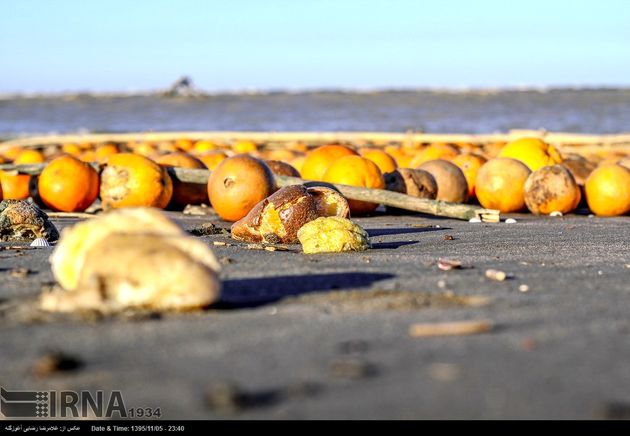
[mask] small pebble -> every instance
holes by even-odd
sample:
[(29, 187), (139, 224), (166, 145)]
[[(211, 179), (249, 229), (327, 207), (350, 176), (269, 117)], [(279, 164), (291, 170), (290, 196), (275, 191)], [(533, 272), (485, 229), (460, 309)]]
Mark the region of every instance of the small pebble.
[(563, 215), (563, 213), (559, 211), (552, 211), (549, 215), (549, 216), (554, 217), (562, 217)]
[(375, 376), (378, 372), (375, 366), (362, 360), (356, 359), (340, 359), (331, 362), (328, 369), (328, 373), (331, 377), (354, 380), (368, 378)]
[(429, 366), (429, 371), (431, 378), (438, 381), (449, 382), (456, 380), (459, 376), (461, 371), (460, 367), (454, 364), (448, 363), (434, 363)]
[(446, 288), (446, 281), (444, 280), (440, 280), (437, 282), (437, 286), (442, 289)]
[(533, 351), (536, 347), (536, 343), (534, 339), (532, 338), (525, 338), (521, 343), (521, 348), (526, 351)]
[(10, 276), (14, 278), (24, 278), (28, 276), (31, 272), (28, 268), (18, 268), (10, 270)]
[(529, 292), (529, 286), (525, 284), (521, 284), (518, 289), (519, 289), (520, 292), (524, 293)]
[(486, 270), (485, 275), (486, 277), (492, 280), (499, 281), (503, 281), (507, 278), (507, 274), (505, 272), (493, 269), (490, 269)]
[(509, 218), (505, 220), (506, 225), (507, 224), (510, 224), (517, 223), (517, 220), (512, 218)]
[(244, 408), (243, 394), (239, 387), (234, 384), (227, 382), (215, 382), (208, 386), (205, 393), (205, 402), (207, 407), (215, 411), (224, 412), (234, 412)]
[(454, 260), (440, 259), (439, 259), (437, 263), (438, 268), (441, 270), (445, 271), (449, 271), (453, 269), (459, 269), (463, 266), (462, 265), (461, 261)]
[(469, 219), (469, 222), (472, 223), (480, 223), (483, 221), (480, 218), (476, 217)]
[(596, 273), (599, 275), (603, 275), (603, 271), (600, 270)]
[(593, 218), (596, 216), (594, 214), (590, 214), (589, 213), (588, 218)]

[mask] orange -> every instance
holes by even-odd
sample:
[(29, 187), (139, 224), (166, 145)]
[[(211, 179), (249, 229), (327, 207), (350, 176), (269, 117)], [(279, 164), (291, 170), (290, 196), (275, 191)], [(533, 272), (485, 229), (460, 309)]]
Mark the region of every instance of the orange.
[(552, 146), (540, 139), (536, 138), (521, 138), (508, 143), (499, 152), (498, 157), (512, 158), (523, 162), (532, 172), (542, 167), (556, 164), (562, 162), (562, 158), (559, 152)]
[(497, 209), (502, 213), (516, 212), (522, 210), (525, 206), (525, 183), (531, 172), (527, 166), (518, 160), (509, 158), (493, 158), (486, 163), (478, 170), (476, 181), (476, 195), (479, 202), (484, 208)]
[(22, 200), (29, 197), (29, 182), (32, 176), (17, 173), (17, 171), (0, 171), (0, 183), (2, 187), (4, 199), (13, 199)]
[(184, 151), (188, 151), (192, 150), (194, 146), (194, 142), (191, 140), (187, 138), (179, 138), (174, 142), (173, 146), (178, 150)]
[(301, 174), (302, 169), (305, 161), (306, 160), (306, 156), (297, 156), (289, 161), (288, 163), (296, 169)]
[(130, 153), (119, 153), (109, 157), (101, 174), (100, 196), (104, 209), (130, 207), (150, 207), (165, 208), (172, 197), (173, 187), (172, 181), (166, 169), (146, 157)]
[(544, 214), (545, 215), (555, 212), (568, 213), (576, 209), (581, 199), (581, 192), (580, 188), (569, 170), (561, 165), (544, 166), (530, 174), (525, 184), (525, 202), (529, 210), (536, 215)]
[(13, 147), (6, 149), (2, 154), (5, 159), (9, 161), (12, 161), (24, 150), (20, 147)]
[(417, 151), (409, 164), (411, 168), (416, 168), (425, 162), (432, 160), (442, 159), (445, 160), (450, 160), (459, 154), (459, 150), (452, 145), (444, 143), (434, 143), (418, 152)]
[[(29, 189), (29, 183), (31, 179), (31, 175), (20, 174), (13, 172), (0, 171), (0, 183), (2, 186), (3, 195), (4, 199), (16, 199), (21, 200), (26, 199), (30, 196)], [(43, 154), (37, 150), (25, 149), (15, 156), (13, 163), (16, 165), (40, 163), (45, 161)]]
[(401, 145), (402, 150), (414, 154), (425, 147), (423, 143), (421, 142), (411, 140), (407, 140), (403, 141)]
[(62, 145), (62, 151), (65, 153), (75, 156), (79, 156), (83, 151), (83, 150), (80, 145), (73, 143), (66, 143)]
[(437, 199), (440, 200), (458, 203), (463, 203), (467, 201), (468, 197), (468, 185), (463, 171), (452, 162), (442, 159), (436, 159), (425, 162), (417, 168), (428, 172), (433, 176), (437, 184), (438, 189), (437, 194)]
[(97, 162), (105, 162), (109, 156), (119, 153), (119, 148), (114, 144), (109, 143), (103, 144), (98, 146), (94, 151)]
[(207, 140), (198, 140), (194, 145), (191, 151), (192, 152), (196, 154), (203, 153), (209, 151), (216, 150), (217, 146), (214, 142)]
[(265, 160), (265, 162), (269, 167), (275, 175), (279, 175), (293, 177), (300, 177), (298, 170), (291, 165), (285, 162), (276, 160)]
[(579, 155), (570, 155), (565, 158), (561, 164), (570, 171), (575, 180), (577, 184), (583, 187), (587, 178), (590, 174), (597, 166), (595, 163), (590, 161)]
[(474, 144), (467, 142), (459, 142), (454, 144), (459, 150), (460, 153), (474, 153), (477, 151), (478, 147)]
[(171, 153), (181, 151), (182, 149), (178, 147), (175, 143), (167, 141), (163, 141), (156, 144), (156, 148), (158, 152), (163, 153)]
[(94, 150), (86, 150), (81, 153), (81, 154), (77, 156), (80, 160), (87, 163), (92, 162), (96, 162), (97, 160), (96, 154)]
[(496, 142), (490, 142), (482, 145), (480, 151), (483, 156), (487, 159), (491, 159), (497, 157), (500, 152), (507, 143), (503, 141), (498, 141)]
[(468, 194), (470, 198), (474, 198), (475, 194), (475, 183), (478, 170), (487, 160), (483, 157), (477, 154), (471, 153), (463, 153), (453, 158), (452, 162), (460, 168), (464, 174), (468, 185)]
[(16, 156), (13, 162), (15, 164), (24, 164), (39, 163), (43, 163), (45, 160), (43, 153), (37, 150), (31, 149), (25, 149)]
[(99, 191), (99, 179), (97, 171), (90, 165), (70, 155), (63, 155), (52, 160), (44, 169), (39, 176), (37, 186), (40, 199), (49, 209), (65, 212), (78, 212), (86, 210), (97, 198)]
[[(173, 194), (171, 199), (170, 206), (175, 209), (181, 209), (189, 204), (197, 204), (208, 203), (208, 199), (207, 188), (205, 184), (192, 183), (182, 182), (176, 178), (173, 178)], [(173, 167), (197, 169), (206, 169), (205, 164), (200, 160), (184, 152), (177, 152), (169, 154), (163, 155), (154, 160), (163, 167)]]
[(157, 149), (156, 145), (150, 142), (141, 142), (134, 144), (130, 144), (131, 150), (132, 148), (133, 153), (139, 154), (144, 156), (148, 156), (154, 154), (157, 150)]
[(208, 195), (213, 208), (221, 218), (227, 221), (236, 221), (244, 217), (258, 203), (273, 193), (276, 189), (273, 173), (263, 161), (245, 154), (239, 154), (222, 161), (212, 172), (208, 182)]
[(393, 147), (389, 146), (385, 147), (385, 151), (392, 156), (395, 160), (398, 168), (410, 168), (411, 161), (414, 156), (409, 154), (398, 146)]
[(394, 171), (397, 167), (396, 160), (391, 155), (380, 149), (376, 148), (359, 148), (359, 154), (375, 163), (378, 166), (382, 173), (386, 173)]
[(247, 140), (237, 140), (232, 146), (232, 150), (237, 153), (241, 154), (242, 153), (249, 153), (257, 151), (258, 147), (257, 146), (253, 141)]
[(597, 215), (606, 216), (611, 216), (624, 215), (630, 211), (630, 169), (618, 164), (605, 164), (597, 167), (588, 177), (585, 184), (585, 191), (587, 203), (592, 212)]
[[(386, 188), (382, 173), (377, 165), (368, 159), (360, 156), (350, 155), (335, 160), (327, 169), (323, 177), (323, 181), (331, 183), (335, 183), (369, 188), (382, 189)], [(356, 214), (369, 213), (378, 207), (378, 204), (354, 200), (348, 200), (351, 212)]]
[(217, 150), (215, 151), (211, 151), (200, 154), (196, 157), (203, 162), (209, 170), (215, 169), (217, 165), (228, 157), (226, 153), (222, 151)]
[(187, 153), (183, 152), (173, 152), (155, 158), (155, 161), (159, 164), (165, 166), (199, 169), (205, 169), (206, 167), (204, 163), (199, 159)]
[(321, 181), (329, 166), (336, 160), (346, 156), (359, 156), (356, 152), (350, 148), (345, 146), (334, 144), (321, 146), (308, 153), (301, 170), (300, 171), (303, 179)]
[(263, 154), (266, 160), (271, 160), (287, 162), (287, 163), (297, 155), (303, 155), (303, 153), (299, 153), (291, 150), (285, 149), (278, 149), (274, 150), (270, 150)]

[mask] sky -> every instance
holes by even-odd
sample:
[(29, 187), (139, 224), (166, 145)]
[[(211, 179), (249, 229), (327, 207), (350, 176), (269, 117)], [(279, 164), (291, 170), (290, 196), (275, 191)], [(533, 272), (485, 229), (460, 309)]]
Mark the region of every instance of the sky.
[(209, 91), (336, 89), (551, 87), (556, 86), (630, 86), (630, 0), (538, 0), (516, 1), (494, 0), (380, 0), (149, 0), (0, 0), (0, 93), (141, 91), (165, 88), (181, 76), (189, 75), (197, 87)]

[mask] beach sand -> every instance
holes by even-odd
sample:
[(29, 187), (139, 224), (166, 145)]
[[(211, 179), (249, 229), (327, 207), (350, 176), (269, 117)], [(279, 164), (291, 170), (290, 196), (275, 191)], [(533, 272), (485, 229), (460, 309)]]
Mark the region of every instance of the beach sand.
[[(33, 308), (42, 287), (54, 282), (47, 261), (51, 249), (2, 250), (0, 297), (0, 383), (5, 389), (121, 391), (127, 407), (159, 407), (165, 419), (237, 418), (290, 419), (311, 418), (630, 418), (630, 318), (630, 242), (627, 217), (603, 218), (572, 215), (554, 219), (515, 214), (516, 224), (486, 224), (419, 216), (380, 216), (356, 219), (369, 231), (374, 247), (367, 252), (306, 256), (295, 246), (289, 251), (252, 250), (222, 234), (203, 236), (211, 245), (223, 265), (224, 296), (215, 308), (188, 314), (131, 313), (107, 318), (44, 315)], [(413, 337), (408, 333), (412, 324), (476, 320), (489, 321), (490, 332), (469, 335)], [(49, 351), (61, 352), (80, 363), (78, 368), (55, 372), (41, 371), (41, 359)], [(171, 214), (187, 229), (197, 228), (209, 218)], [(463, 268), (445, 271), (437, 267), (438, 258), (460, 261)], [(487, 269), (503, 270), (509, 277), (503, 281), (490, 280), (485, 274)], [(54, 219), (59, 229), (75, 220)], [(228, 228), (228, 224), (213, 220), (219, 227)]]

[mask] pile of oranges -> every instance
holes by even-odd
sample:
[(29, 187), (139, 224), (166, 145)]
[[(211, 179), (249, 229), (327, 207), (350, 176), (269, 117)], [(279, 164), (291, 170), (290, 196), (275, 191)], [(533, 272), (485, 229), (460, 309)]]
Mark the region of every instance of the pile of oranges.
[[(620, 153), (587, 156), (562, 156), (555, 147), (537, 138), (523, 138), (507, 143), (413, 143), (363, 144), (359, 147), (344, 142), (316, 146), (292, 141), (277, 149), (247, 140), (219, 143), (207, 140), (194, 141), (182, 138), (174, 141), (152, 142), (61, 144), (41, 150), (13, 148), (0, 154), (0, 163), (28, 164), (47, 163), (45, 168), (37, 177), (0, 170), (0, 199), (24, 199), (31, 197), (42, 206), (55, 211), (73, 212), (84, 211), (100, 198), (103, 209), (142, 206), (181, 210), (188, 204), (211, 204), (220, 217), (228, 221), (235, 221), (243, 217), (258, 203), (277, 190), (273, 174), (295, 176), (308, 180), (387, 190), (386, 176), (401, 168), (421, 169), (436, 181), (438, 200), (475, 203), (506, 213), (528, 210), (534, 214), (569, 213), (582, 205), (601, 216), (625, 215), (630, 211), (630, 156)], [(212, 170), (207, 185), (181, 182), (170, 177), (168, 167)], [(374, 212), (378, 204), (349, 200), (351, 211), (354, 215)]]

